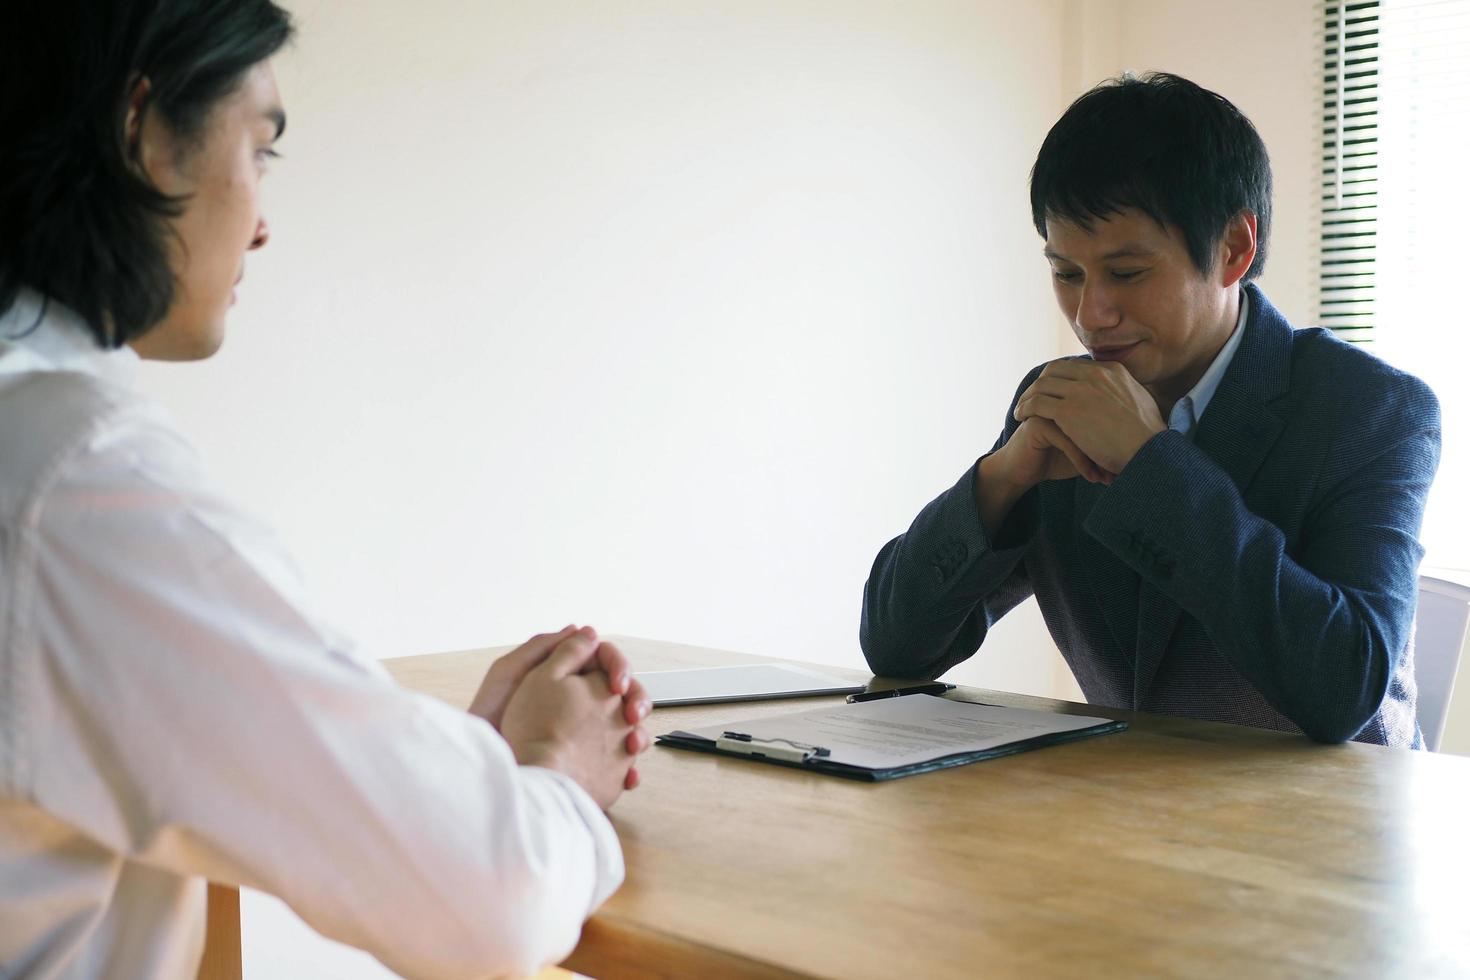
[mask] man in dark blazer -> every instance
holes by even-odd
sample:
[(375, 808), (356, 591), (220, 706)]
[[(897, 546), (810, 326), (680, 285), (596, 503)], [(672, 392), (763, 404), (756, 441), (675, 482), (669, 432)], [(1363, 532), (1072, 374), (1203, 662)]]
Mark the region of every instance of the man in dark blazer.
[(1440, 446), (1439, 406), (1428, 386), (1320, 329), (1295, 330), (1252, 282), (1263, 268), (1270, 216), (1270, 170), (1264, 146), (1249, 121), (1224, 99), (1176, 76), (1159, 74), (1107, 83), (1079, 98), (1047, 135), (1032, 174), (1032, 207), (1061, 307), (1089, 355), (1050, 362), (1024, 377), (996, 445), (879, 552), (865, 589), (860, 641), (876, 674), (933, 678), (976, 652), (994, 622), (1033, 592), (1047, 624), (1089, 702), (1301, 733), (1317, 740), (1419, 746), (1411, 638), (1421, 548), (1416, 538)]

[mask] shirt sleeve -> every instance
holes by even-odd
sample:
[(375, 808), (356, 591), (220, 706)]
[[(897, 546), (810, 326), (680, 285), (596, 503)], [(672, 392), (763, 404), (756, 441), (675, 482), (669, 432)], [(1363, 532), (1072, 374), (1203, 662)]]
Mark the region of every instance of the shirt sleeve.
[(398, 973), (449, 977), (531, 973), (571, 952), (585, 918), (621, 883), (624, 868), (616, 835), (601, 810), (574, 781), (550, 770), (518, 766), (505, 740), (485, 721), (396, 686), (377, 663), (363, 662), (306, 611), (296, 574), (269, 535), (207, 489), (188, 446), (169, 429), (144, 415), (117, 420), (66, 463), (33, 518), (20, 574), (31, 575), (24, 638), (43, 666), (32, 790), (37, 804), (134, 860), (180, 873), (257, 888), (281, 897), (322, 934), (368, 950)]

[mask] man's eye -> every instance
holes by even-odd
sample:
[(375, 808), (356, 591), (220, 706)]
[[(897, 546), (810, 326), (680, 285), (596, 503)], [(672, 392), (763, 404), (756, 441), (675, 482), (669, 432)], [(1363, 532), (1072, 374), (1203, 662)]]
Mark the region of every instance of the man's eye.
[(1056, 280), (1064, 283), (1072, 283), (1077, 281), (1081, 278), (1080, 273), (1060, 270), (1054, 270), (1053, 275)]
[(281, 154), (272, 148), (263, 148), (257, 152), (257, 157), (264, 161), (281, 159)]
[(1142, 274), (1144, 270), (1114, 270), (1111, 274), (1115, 280), (1125, 282), (1135, 279)]

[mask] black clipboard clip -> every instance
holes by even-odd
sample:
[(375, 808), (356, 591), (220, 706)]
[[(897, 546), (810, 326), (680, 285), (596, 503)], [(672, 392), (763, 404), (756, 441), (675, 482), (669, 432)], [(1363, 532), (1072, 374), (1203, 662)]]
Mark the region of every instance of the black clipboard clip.
[(760, 738), (743, 733), (727, 731), (716, 742), (716, 749), (754, 757), (762, 757), (791, 762), (804, 763), (814, 758), (828, 758), (831, 754), (830, 749), (782, 738)]

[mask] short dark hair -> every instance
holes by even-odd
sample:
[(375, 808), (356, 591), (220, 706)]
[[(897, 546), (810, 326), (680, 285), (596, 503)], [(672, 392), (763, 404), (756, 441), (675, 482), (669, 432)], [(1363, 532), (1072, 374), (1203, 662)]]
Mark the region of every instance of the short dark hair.
[(1227, 99), (1176, 75), (1159, 72), (1137, 77), (1125, 76), (1103, 83), (1076, 99), (1048, 133), (1032, 170), (1030, 187), (1033, 221), (1044, 239), (1048, 217), (1069, 221), (1089, 231), (1093, 222), (1132, 207), (1181, 232), (1192, 262), (1201, 273), (1208, 273), (1214, 264), (1212, 254), (1230, 221), (1243, 211), (1251, 211), (1257, 219), (1257, 252), (1244, 280), (1256, 279), (1264, 268), (1271, 217), (1272, 176), (1266, 148), (1251, 122)]
[(248, 72), (283, 48), (294, 32), (289, 15), (269, 0), (10, 0), (0, 49), (0, 314), (9, 309), (25, 286), (69, 307), (84, 319), (102, 347), (117, 347), (143, 334), (164, 317), (174, 301), (175, 281), (168, 259), (166, 218), (181, 213), (184, 200), (163, 194), (148, 180), (126, 139), (125, 124), (131, 97), (140, 79), (150, 82), (143, 112), (157, 112), (181, 141), (201, 138), (213, 107), (238, 90)]

